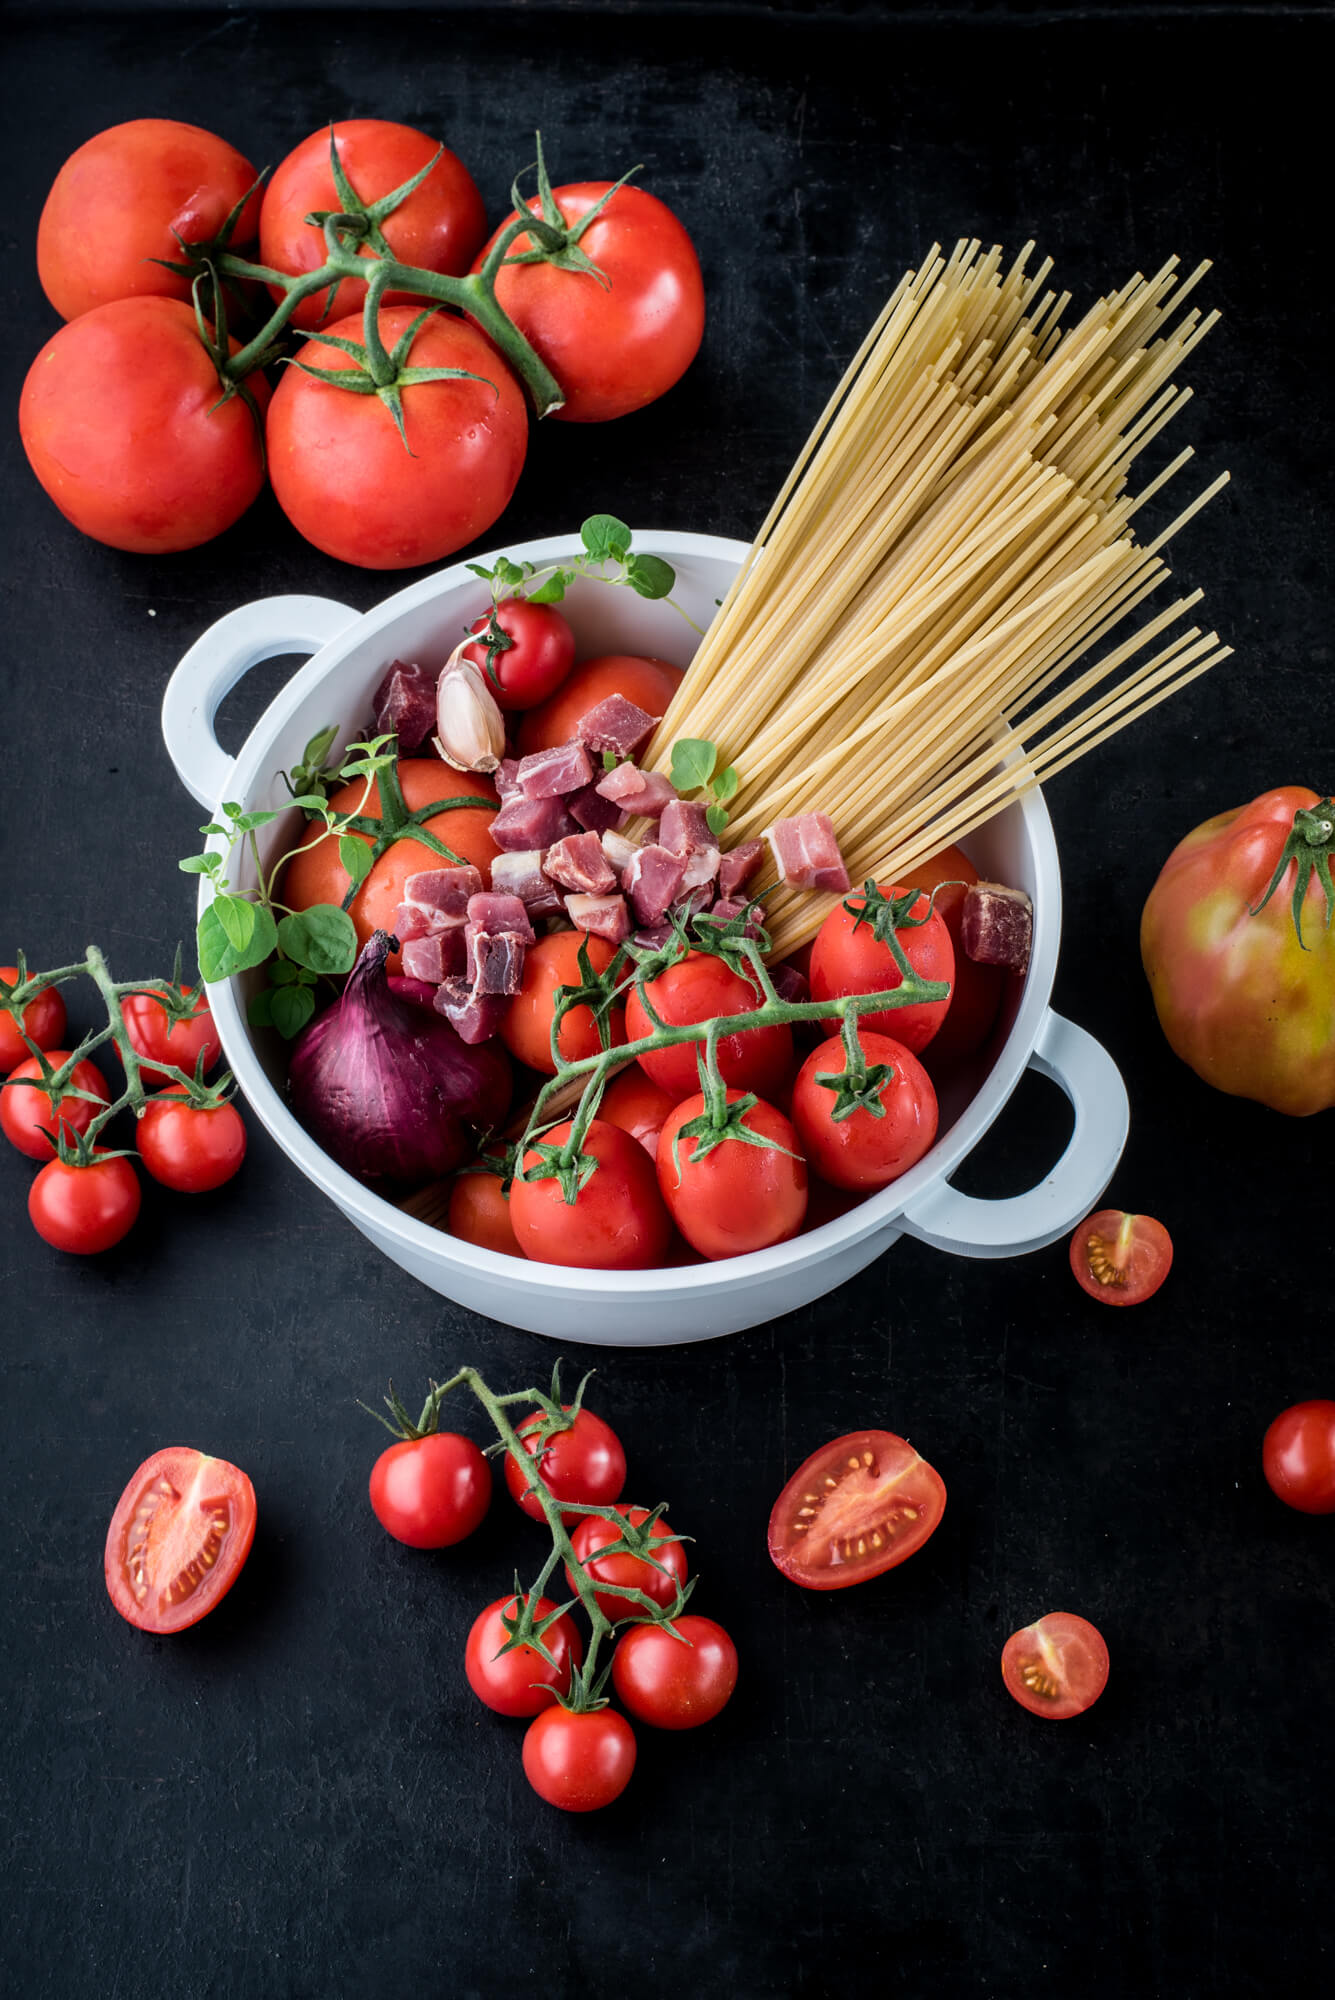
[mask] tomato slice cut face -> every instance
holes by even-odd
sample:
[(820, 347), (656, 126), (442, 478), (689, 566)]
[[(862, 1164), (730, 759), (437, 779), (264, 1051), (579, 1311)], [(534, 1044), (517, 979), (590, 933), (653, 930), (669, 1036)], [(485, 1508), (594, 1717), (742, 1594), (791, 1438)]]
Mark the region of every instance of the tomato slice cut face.
[(116, 1610), (133, 1625), (158, 1635), (179, 1631), (196, 1623), (227, 1593), (244, 1565), (254, 1538), (257, 1509), (253, 1486), (245, 1473), (230, 1463), (184, 1447), (168, 1447), (155, 1453), (135, 1472), (116, 1507), (107, 1536), (104, 1564), (106, 1585)]
[(786, 1577), (807, 1589), (826, 1590), (845, 1588), (872, 1578), (901, 1563), (927, 1540), (942, 1519), (947, 1493), (939, 1474), (901, 1437), (884, 1431), (870, 1430), (839, 1437), (808, 1458), (784, 1487), (771, 1513), (767, 1537), (770, 1557)]
[(1090, 1215), (1077, 1229), (1070, 1244), (1071, 1269), (1082, 1288), (1101, 1303), (1126, 1307), (1141, 1302), (1157, 1291), (1168, 1274), (1173, 1258), (1173, 1245), (1167, 1229), (1154, 1218), (1110, 1209)]
[(1107, 1646), (1095, 1625), (1076, 1614), (1051, 1613), (1010, 1636), (1003, 1649), (1001, 1663), (1005, 1685), (1014, 1698), (1031, 1713), (1046, 1719), (1069, 1719), (1086, 1711), (1102, 1694), (1110, 1672)]

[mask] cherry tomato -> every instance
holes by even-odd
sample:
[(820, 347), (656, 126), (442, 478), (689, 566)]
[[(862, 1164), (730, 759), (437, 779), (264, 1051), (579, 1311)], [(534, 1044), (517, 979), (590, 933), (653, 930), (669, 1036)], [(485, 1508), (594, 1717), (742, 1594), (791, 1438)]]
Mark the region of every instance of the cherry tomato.
[(493, 1482), (488, 1462), (475, 1443), (462, 1434), (434, 1432), (418, 1438), (401, 1440), (381, 1453), (372, 1469), (369, 1486), (371, 1505), (382, 1526), (398, 1541), (415, 1548), (438, 1548), (455, 1545), (473, 1533), (488, 1512)]
[(207, 996), (201, 991), (188, 1018), (169, 1024), (167, 1008), (149, 992), (131, 995), (122, 1002), (122, 1013), (128, 1037), (139, 1058), (141, 1078), (149, 1088), (167, 1084), (171, 1079), (157, 1065), (166, 1063), (194, 1076), (201, 1053), (204, 1057), (204, 1074), (211, 1070), (221, 1052), (221, 1040), (216, 1030)]
[[(569, 624), (553, 606), (533, 603), (523, 598), (503, 599), (495, 608), (494, 621), (511, 643), (495, 650), (488, 668), (488, 643), (467, 646), (462, 655), (481, 671), (502, 711), (528, 710), (552, 695), (568, 675), (574, 663), (575, 639)], [(491, 613), (476, 620), (470, 630), (485, 635), (492, 629)]]
[[(18, 1065), (0, 1092), (0, 1128), (15, 1147), (31, 1158), (49, 1162), (55, 1157), (58, 1126), (63, 1127), (68, 1138), (86, 1132), (99, 1109), (110, 1101), (105, 1081), (92, 1061), (80, 1061), (71, 1072), (65, 1089), (69, 1092), (80, 1090), (95, 1093), (98, 1103), (72, 1094), (62, 1095), (59, 1113), (54, 1112), (49, 1097), (41, 1089), (29, 1087), (22, 1079), (41, 1080), (41, 1066), (35, 1057)], [(58, 1049), (47, 1052), (47, 1060), (55, 1070), (68, 1061), (70, 1052)]]
[(657, 719), (664, 715), (683, 678), (684, 671), (656, 658), (623, 654), (599, 655), (578, 664), (555, 694), (523, 715), (516, 745), (520, 756), (562, 745), (577, 735), (579, 722), (595, 706), (612, 694), (619, 694)]
[(870, 1430), (841, 1436), (812, 1454), (788, 1481), (773, 1508), (768, 1527), (768, 1550), (777, 1567), (792, 1581), (810, 1589), (833, 1590), (855, 1585), (895, 1567), (921, 1547), (941, 1522), (947, 1493), (939, 1474), (901, 1437), (884, 1431)]
[[(534, 1411), (516, 1428), (528, 1454), (538, 1456), (538, 1472), (553, 1497), (559, 1501), (599, 1505), (609, 1504), (619, 1497), (626, 1478), (626, 1458), (620, 1442), (609, 1424), (581, 1405), (570, 1428), (554, 1433), (540, 1452), (536, 1434), (544, 1420), (542, 1411)], [(525, 1483), (521, 1469), (508, 1451), (504, 1461), (506, 1485), (515, 1501), (529, 1517), (540, 1522), (545, 1518), (540, 1504)], [(562, 1518), (568, 1527), (582, 1518), (577, 1514), (562, 1512)]]
[(189, 302), (191, 278), (173, 273), (156, 260), (181, 261), (180, 243), (204, 244), (216, 237), (235, 205), (250, 193), (228, 243), (235, 249), (253, 241), (258, 228), (261, 194), (255, 169), (233, 146), (204, 129), (174, 120), (144, 117), (106, 129), (80, 146), (60, 168), (42, 211), (37, 232), (37, 270), (44, 292), (62, 318), (70, 320), (110, 301), (151, 293)]
[(618, 1641), (613, 1658), (613, 1684), (619, 1699), (637, 1720), (667, 1730), (685, 1730), (707, 1723), (723, 1710), (736, 1685), (738, 1670), (737, 1649), (724, 1629), (708, 1618), (687, 1613), (673, 1622), (677, 1637), (660, 1625), (644, 1624), (630, 1628)]
[(1115, 1306), (1131, 1306), (1153, 1295), (1164, 1282), (1173, 1261), (1173, 1247), (1168, 1231), (1155, 1218), (1108, 1209), (1092, 1214), (1076, 1230), (1070, 1244), (1070, 1268), (1084, 1291), (1100, 1302)]
[[(409, 875), (446, 864), (412, 834), (394, 841), (375, 864), (349, 907), (360, 951), (377, 929), (393, 936), (395, 918)], [(280, 875), (281, 900), (294, 910), (304, 910), (319, 902), (340, 905), (352, 883), (339, 858), (340, 841), (328, 837), (317, 839), (309, 828)], [(496, 798), (493, 786), (479, 773), (458, 773), (435, 758), (401, 759), (396, 772), (410, 812), (452, 797)], [(439, 812), (425, 821), (425, 828), (465, 862), (478, 867), (485, 881), (497, 849), (489, 834), (493, 808), (465, 807)], [(381, 814), (379, 786), (372, 783), (364, 808), (365, 780), (357, 780), (330, 793), (328, 804), (339, 815), (358, 810), (375, 819)], [(386, 960), (391, 973), (402, 963), (398, 953)], [(344, 837), (370, 842), (370, 837), (353, 833)]]
[[(269, 475), (280, 506), (298, 531), (325, 554), (373, 570), (397, 569), (438, 561), (477, 537), (503, 513), (517, 483), (527, 449), (527, 413), (521, 389), (496, 349), (469, 321), (436, 315), (422, 323), (413, 336), (407, 364), (414, 369), (457, 368), (463, 375), (407, 384), (400, 392), (406, 445), (389, 408), (378, 395), (355, 394), (303, 372), (303, 366), (287, 367), (273, 396), (266, 427)], [(361, 342), (364, 325), (360, 314), (339, 320), (299, 350), (297, 363), (341, 374), (357, 367), (353, 355), (327, 343), (335, 338)], [(411, 305), (383, 308), (377, 325), (387, 349), (393, 350), (418, 315)]]
[(155, 1635), (177, 1632), (197, 1623), (228, 1593), (243, 1568), (252, 1545), (256, 1523), (256, 1498), (250, 1478), (235, 1465), (187, 1447), (166, 1447), (154, 1453), (136, 1471), (116, 1504), (106, 1541), (103, 1571), (114, 1608), (130, 1623)]
[[(150, 296), (115, 300), (69, 322), (40, 350), (25, 379), (20, 406), (20, 428), (25, 451), (39, 482), (62, 513), (83, 533), (120, 550), (160, 554), (190, 549), (212, 539), (239, 519), (260, 492), (264, 479), (262, 436), (251, 410), (239, 394), (224, 401), (219, 376), (197, 332), (192, 307), (178, 300)], [(252, 374), (246, 385), (261, 414), (270, 398), (264, 377)]]
[[(479, 191), (463, 163), (446, 148), (424, 180), (379, 226), (397, 262), (462, 277), (486, 234), (485, 210)], [(276, 169), (265, 192), (259, 217), (260, 263), (292, 275), (315, 270), (327, 261), (323, 230), (307, 219), (313, 213), (340, 212), (343, 205), (333, 177), (329, 126), (310, 134)], [(429, 164), (438, 151), (438, 143), (416, 128), (377, 119), (344, 120), (332, 128), (339, 161), (355, 192), (367, 206), (401, 186)], [(366, 287), (347, 278), (336, 285), (330, 321), (361, 312)], [(305, 331), (319, 325), (329, 305), (329, 291), (320, 291), (297, 306), (291, 323)], [(390, 290), (385, 296), (389, 304), (401, 303), (414, 295)]]
[(1109, 1658), (1106, 1644), (1096, 1627), (1082, 1617), (1067, 1613), (1052, 1613), (1010, 1636), (1003, 1649), (1001, 1663), (1006, 1688), (1027, 1711), (1047, 1719), (1069, 1719), (1086, 1711), (1100, 1696), (1108, 1680)]
[[(654, 1554), (653, 1561), (625, 1552), (599, 1557), (598, 1551), (617, 1542), (623, 1533), (619, 1523), (587, 1515), (571, 1536), (572, 1549), (594, 1584), (638, 1589), (662, 1609), (669, 1609), (677, 1600), (678, 1586), (685, 1583), (688, 1569), (684, 1543), (671, 1539), (673, 1532), (661, 1516), (649, 1530)], [(642, 1609), (633, 1601), (617, 1596), (612, 1590), (595, 1590), (595, 1598), (604, 1615), (613, 1622), (642, 1618)], [(622, 1505), (614, 1510), (636, 1528), (648, 1519), (648, 1509)], [(575, 1588), (569, 1564), (565, 1571), (571, 1590)]]
[[(807, 1169), (797, 1132), (784, 1114), (760, 1099), (743, 1115), (743, 1127), (775, 1143), (763, 1146), (728, 1137), (700, 1158), (700, 1138), (680, 1136), (683, 1126), (705, 1113), (705, 1097), (699, 1093), (678, 1104), (662, 1128), (655, 1159), (659, 1186), (676, 1227), (692, 1247), (711, 1260), (740, 1255), (789, 1240), (800, 1230), (807, 1208)], [(736, 1103), (745, 1093), (729, 1089), (727, 1103)]]
[(888, 1065), (893, 1073), (876, 1091), (885, 1114), (877, 1117), (860, 1105), (836, 1123), (837, 1092), (816, 1080), (819, 1075), (839, 1075), (847, 1072), (847, 1056), (841, 1035), (833, 1036), (806, 1057), (793, 1092), (793, 1121), (812, 1170), (836, 1187), (870, 1192), (888, 1185), (920, 1160), (936, 1139), (938, 1108), (935, 1090), (923, 1066), (911, 1052), (889, 1037), (860, 1028), (857, 1037), (868, 1067)]
[[(668, 1025), (681, 1025), (754, 1011), (762, 1005), (761, 995), (751, 981), (708, 954), (692, 952), (645, 985), (656, 1014)], [(785, 1022), (722, 1036), (717, 1045), (719, 1070), (725, 1084), (741, 1092), (751, 1091), (768, 1100), (780, 1095), (789, 1083), (793, 1066), (792, 1035)], [(703, 1050), (703, 1041), (660, 1048), (639, 1058), (648, 1077), (679, 1101), (700, 1091), (697, 1052)], [(635, 1040), (653, 1033), (653, 1025), (640, 1000), (638, 989), (632, 989), (627, 998), (626, 1017), (627, 1040)]]
[[(582, 1663), (584, 1649), (578, 1629), (567, 1614), (556, 1619), (542, 1635), (542, 1643), (557, 1664), (553, 1664), (528, 1642), (507, 1651), (511, 1636), (503, 1617), (517, 1617), (522, 1599), (513, 1596), (495, 1600), (478, 1615), (470, 1630), (465, 1648), (465, 1672), (470, 1686), (483, 1703), (497, 1713), (511, 1717), (533, 1717), (548, 1708), (569, 1691), (572, 1666)], [(557, 1609), (551, 1600), (540, 1596), (532, 1611), (536, 1623)]]
[(547, 1802), (568, 1812), (595, 1811), (613, 1802), (626, 1788), (634, 1769), (636, 1754), (635, 1735), (623, 1716), (608, 1707), (577, 1714), (558, 1706), (547, 1707), (533, 1720), (525, 1735), (522, 1753), (523, 1768), (533, 1790)]
[[(645, 1269), (660, 1266), (671, 1239), (671, 1223), (660, 1196), (653, 1167), (640, 1146), (619, 1128), (595, 1118), (588, 1127), (582, 1150), (597, 1159), (596, 1169), (578, 1192), (574, 1204), (566, 1204), (557, 1178), (514, 1181), (511, 1194), (511, 1215), (516, 1237), (525, 1254), (536, 1261), (599, 1269)], [(542, 1143), (560, 1147), (570, 1135), (571, 1125), (567, 1121), (546, 1134)], [(536, 1164), (540, 1156), (530, 1151), (524, 1165)]]
[[(551, 1053), (551, 1030), (558, 988), (583, 984), (579, 962), (580, 946), (587, 946), (588, 958), (596, 974), (604, 972), (615, 957), (615, 948), (602, 938), (577, 931), (551, 932), (529, 947), (525, 957), (522, 985), (501, 1020), (499, 1034), (516, 1059), (546, 1074), (555, 1074), (556, 1066)], [(568, 1012), (562, 1021), (557, 1045), (564, 1060), (578, 1061), (597, 1054), (601, 1045), (592, 1008), (582, 1004)], [(619, 1004), (607, 1016), (611, 1043), (617, 1047), (626, 1040), (625, 1011)]]
[(98, 1254), (124, 1239), (139, 1213), (141, 1198), (139, 1184), (129, 1161), (122, 1154), (111, 1157), (98, 1157), (84, 1167), (53, 1159), (40, 1170), (29, 1189), (28, 1208), (36, 1232), (52, 1247), (74, 1254)]
[(1335, 1400), (1316, 1399), (1293, 1405), (1274, 1420), (1266, 1432), (1263, 1445), (1263, 1471), (1274, 1493), (1291, 1508), (1313, 1515), (1335, 1513)]
[(231, 1179), (240, 1168), (246, 1152), (246, 1128), (235, 1105), (229, 1101), (211, 1107), (188, 1104), (184, 1088), (177, 1086), (150, 1101), (139, 1124), (136, 1143), (145, 1167), (156, 1181), (180, 1193), (210, 1192)]
[(631, 1063), (608, 1085), (600, 1104), (598, 1116), (628, 1132), (645, 1148), (651, 1159), (656, 1159), (659, 1132), (678, 1100), (651, 1080), (638, 1063)]
[(999, 1010), (1006, 975), (999, 966), (976, 963), (964, 953), (961, 941), (962, 913), (968, 886), (980, 880), (976, 869), (958, 846), (949, 846), (904, 871), (905, 886), (938, 891), (933, 905), (949, 932), (953, 953), (954, 979), (946, 1016), (928, 1046), (931, 1052), (928, 1066), (938, 1074), (974, 1054), (986, 1041)]
[(450, 1234), (483, 1248), (512, 1256), (523, 1256), (515, 1235), (510, 1214), (509, 1201), (500, 1175), (482, 1170), (467, 1170), (457, 1175), (452, 1185), (448, 1204), (447, 1227)]
[[(667, 206), (642, 188), (619, 187), (578, 241), (601, 274), (564, 270), (552, 263), (502, 264), (496, 276), (497, 298), (560, 382), (567, 401), (555, 415), (572, 422), (604, 422), (640, 408), (664, 394), (686, 370), (699, 348), (704, 326), (704, 291), (698, 260), (686, 230)], [(553, 189), (556, 206), (568, 225), (574, 224), (610, 192), (610, 182), (589, 182)], [(515, 257), (536, 246), (523, 234), (511, 244), (506, 257)], [(475, 260), (475, 270), (484, 262), (490, 242)], [(536, 196), (528, 207), (540, 213)]]
[[(61, 1043), (66, 1028), (66, 1008), (58, 987), (49, 987), (29, 1001), (22, 1010), (18, 1020), (6, 1009), (0, 1008), (0, 1076), (6, 1076), (32, 1055), (24, 1034), (39, 1048), (49, 1052)], [(0, 965), (0, 978), (12, 986), (18, 981), (18, 967)]]
[[(903, 982), (888, 945), (878, 942), (871, 921), (860, 921), (841, 903), (828, 913), (814, 942), (810, 970), (812, 998), (826, 1000), (896, 988)], [(945, 922), (935, 909), (928, 917), (929, 899), (922, 895), (911, 907), (909, 915), (926, 921), (898, 931), (898, 941), (916, 975), (925, 980), (954, 982), (954, 950)], [(946, 1018), (950, 998), (861, 1015), (859, 1026), (892, 1038), (916, 1054), (928, 1044)], [(857, 913), (865, 907), (865, 894), (858, 892), (846, 899)], [(877, 885), (886, 899), (905, 893), (897, 886)]]

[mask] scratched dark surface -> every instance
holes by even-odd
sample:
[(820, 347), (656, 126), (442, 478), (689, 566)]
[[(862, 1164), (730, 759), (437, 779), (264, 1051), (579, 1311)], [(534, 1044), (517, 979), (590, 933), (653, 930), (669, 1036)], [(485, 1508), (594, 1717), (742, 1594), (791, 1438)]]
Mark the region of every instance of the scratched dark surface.
[[(743, 1655), (737, 1698), (704, 1737), (642, 1738), (632, 1790), (606, 1815), (570, 1820), (537, 1803), (520, 1773), (519, 1728), (480, 1710), (461, 1677), (462, 1642), (476, 1608), (537, 1562), (540, 1537), (501, 1499), (475, 1542), (435, 1558), (387, 1542), (364, 1499), (378, 1435), (353, 1402), (474, 1360), (497, 1387), (544, 1378), (550, 1346), (444, 1303), (376, 1255), (256, 1129), (242, 1178), (197, 1206), (149, 1193), (124, 1248), (88, 1264), (46, 1251), (24, 1218), (28, 1163), (0, 1160), (6, 1287), (1, 1988), (26, 2000), (502, 1993), (764, 1995), (1100, 1993), (1194, 1996), (1314, 1990), (1331, 1979), (1333, 1522), (1284, 1511), (1260, 1479), (1261, 1432), (1291, 1400), (1331, 1393), (1329, 1116), (1297, 1123), (1208, 1093), (1161, 1042), (1137, 959), (1137, 914), (1162, 857), (1199, 820), (1281, 781), (1331, 785), (1331, 373), (1317, 196), (1327, 165), (1330, 13), (1311, 10), (770, 7), (204, 14), (11, 7), (3, 164), (4, 408), (55, 322), (34, 277), (33, 226), (55, 168), (94, 129), (140, 114), (187, 116), (271, 164), (329, 115), (387, 115), (437, 131), (470, 163), (495, 218), (540, 125), (559, 179), (615, 174), (638, 158), (700, 245), (711, 313), (700, 362), (664, 404), (614, 427), (545, 427), (495, 542), (565, 529), (600, 507), (642, 524), (748, 534), (887, 286), (936, 237), (1037, 238), (1079, 300), (1172, 252), (1217, 260), (1206, 290), (1226, 318), (1189, 370), (1199, 398), (1178, 428), (1235, 481), (1176, 551), (1236, 658), (1145, 727), (1050, 787), (1067, 888), (1057, 1005), (1104, 1040), (1129, 1079), (1133, 1133), (1111, 1195), (1170, 1224), (1178, 1258), (1165, 1291), (1135, 1314), (1106, 1314), (1074, 1289), (1061, 1244), (1023, 1261), (967, 1264), (906, 1241), (841, 1293), (777, 1323), (711, 1346), (570, 1355), (601, 1370), (592, 1399), (626, 1441), (636, 1496), (669, 1499), (703, 1579), (696, 1606), (728, 1623)], [(166, 561), (126, 558), (77, 537), (36, 490), (10, 422), (1, 454), (9, 780), (3, 813), (4, 944), (53, 965), (100, 941), (121, 977), (162, 971), (192, 914), (176, 865), (200, 818), (169, 768), (155, 719), (167, 671), (205, 624), (252, 595), (314, 590), (369, 607), (401, 580), (345, 571), (302, 544), (267, 502), (212, 548)], [(262, 1517), (250, 1566), (222, 1608), (187, 1636), (153, 1641), (115, 1617), (99, 1574), (106, 1519), (129, 1472), (160, 1443), (193, 1442), (248, 1468)], [(764, 1521), (784, 1476), (823, 1439), (868, 1422), (907, 1432), (945, 1475), (951, 1505), (930, 1547), (882, 1583), (829, 1597), (792, 1590), (767, 1562)], [(1114, 1660), (1107, 1696), (1084, 1720), (1045, 1728), (1005, 1695), (997, 1658), (1008, 1631), (1055, 1607), (1095, 1618)], [(1034, 1082), (960, 1177), (976, 1193), (1015, 1192), (1055, 1158), (1067, 1127), (1056, 1091)], [(233, 743), (279, 679), (274, 672), (228, 704)]]

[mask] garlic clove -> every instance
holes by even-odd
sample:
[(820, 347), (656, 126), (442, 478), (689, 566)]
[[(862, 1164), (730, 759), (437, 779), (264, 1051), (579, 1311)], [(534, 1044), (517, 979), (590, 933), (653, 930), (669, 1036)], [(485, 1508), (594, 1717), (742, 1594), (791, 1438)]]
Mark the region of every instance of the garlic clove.
[(477, 667), (452, 655), (440, 676), (437, 689), (437, 732), (433, 742), (444, 760), (457, 770), (488, 772), (495, 770), (505, 753), (505, 722), (501, 711)]

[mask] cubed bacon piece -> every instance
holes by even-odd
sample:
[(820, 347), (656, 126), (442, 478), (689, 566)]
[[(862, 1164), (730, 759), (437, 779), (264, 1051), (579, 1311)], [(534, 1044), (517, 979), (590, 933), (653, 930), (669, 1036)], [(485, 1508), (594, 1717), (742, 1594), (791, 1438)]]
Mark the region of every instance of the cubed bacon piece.
[(619, 944), (630, 934), (630, 919), (624, 895), (616, 894), (605, 895), (571, 894), (564, 898), (566, 911), (576, 928), (603, 938), (613, 945)]
[(449, 978), (440, 985), (436, 992), (435, 1009), (447, 1018), (465, 1043), (476, 1045), (493, 1037), (510, 1003), (505, 996), (475, 994), (465, 978)]
[(564, 800), (568, 810), (580, 826), (600, 834), (617, 829), (625, 822), (626, 814), (616, 803), (600, 794), (595, 783), (571, 795)]
[(405, 905), (415, 906), (437, 920), (432, 929), (466, 921), (468, 900), (483, 889), (480, 871), (472, 865), (459, 865), (417, 872), (407, 877), (404, 886)]
[(560, 914), (562, 907), (560, 891), (542, 871), (543, 849), (535, 849), (501, 854), (491, 864), (492, 890), (520, 898), (531, 920), (543, 916)]
[(826, 813), (816, 811), (778, 820), (764, 832), (773, 854), (780, 879), (800, 888), (837, 892), (847, 891), (852, 886), (838, 845), (832, 820)]
[(776, 992), (781, 999), (790, 1004), (804, 1004), (810, 997), (809, 983), (805, 975), (795, 966), (788, 963), (781, 963), (770, 968), (770, 976)]
[(535, 752), (520, 759), (517, 770), (518, 783), (525, 796), (531, 799), (548, 798), (563, 798), (588, 786), (594, 779), (593, 765), (582, 744), (577, 739), (565, 744)]
[(577, 725), (578, 737), (594, 753), (608, 751), (622, 757), (631, 757), (652, 732), (658, 720), (620, 694), (612, 694), (587, 711)]
[(528, 939), (514, 931), (491, 933), (469, 922), (464, 933), (466, 953), (464, 975), (476, 996), (512, 996), (520, 991)]
[(492, 782), (502, 802), (520, 789), (518, 774), (519, 760), (513, 757), (506, 757), (501, 760), (496, 769), (491, 775)]
[(658, 818), (666, 806), (678, 796), (670, 781), (661, 774), (641, 771), (633, 764), (624, 762), (598, 779), (596, 788), (603, 797), (613, 801), (625, 810), (640, 816)]
[(981, 881), (969, 887), (964, 898), (961, 916), (961, 941), (965, 955), (975, 962), (1000, 966), (1020, 976), (1027, 970), (1032, 943), (1032, 903), (1026, 892), (995, 883)]
[(400, 751), (407, 753), (417, 750), (435, 730), (436, 722), (438, 672), (418, 664), (394, 661), (373, 697), (374, 733), (379, 734), (394, 732)]
[(439, 921), (433, 922), (433, 915), (420, 906), (406, 903), (398, 906), (394, 920), (393, 933), (401, 947), (411, 941), (426, 937), (440, 927)]
[(482, 892), (470, 898), (467, 909), (468, 924), (489, 933), (516, 932), (532, 943), (534, 934), (529, 915), (522, 897), (512, 893), (498, 892), (494, 890), (490, 893)]
[(605, 855), (619, 876), (629, 864), (632, 857), (638, 848), (638, 844), (616, 830), (611, 830), (602, 833), (602, 844)]
[(684, 922), (699, 913), (709, 911), (715, 899), (715, 892), (712, 882), (691, 886), (684, 879), (682, 892), (672, 906), (674, 914)]
[(709, 913), (710, 917), (722, 924), (728, 924), (746, 914), (747, 920), (743, 934), (748, 937), (757, 937), (761, 924), (761, 906), (757, 904), (748, 904), (745, 900), (720, 898)]
[(598, 833), (586, 831), (565, 838), (548, 849), (543, 862), (544, 873), (565, 888), (583, 894), (605, 894), (617, 888), (617, 875), (604, 854)]
[(658, 837), (660, 843), (675, 852), (685, 855), (700, 847), (717, 845), (715, 838), (708, 828), (705, 806), (697, 802), (684, 800), (678, 797), (671, 800), (665, 805), (659, 822)]
[(666, 923), (642, 928), (634, 933), (634, 942), (641, 947), (652, 950), (658, 950), (665, 946), (673, 935), (672, 927)]
[(682, 886), (684, 892), (704, 888), (709, 891), (704, 900), (706, 904), (711, 903), (717, 893), (715, 883), (720, 863), (720, 849), (712, 843), (693, 848), (686, 856), (686, 866)]
[(560, 797), (534, 798), (516, 791), (502, 805), (493, 818), (488, 830), (495, 845), (505, 851), (543, 850), (578, 829)]
[(750, 840), (722, 853), (720, 857), (718, 878), (719, 894), (730, 899), (748, 882), (758, 869), (764, 854), (764, 843), (759, 840)]
[(453, 927), (403, 943), (402, 961), (405, 976), (437, 987), (446, 979), (463, 973), (465, 965), (464, 931), (462, 927)]
[(623, 874), (622, 883), (640, 926), (659, 925), (680, 891), (685, 868), (685, 858), (658, 844), (651, 844), (637, 850)]

